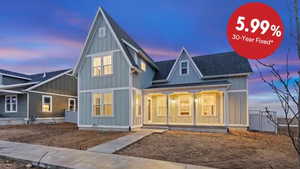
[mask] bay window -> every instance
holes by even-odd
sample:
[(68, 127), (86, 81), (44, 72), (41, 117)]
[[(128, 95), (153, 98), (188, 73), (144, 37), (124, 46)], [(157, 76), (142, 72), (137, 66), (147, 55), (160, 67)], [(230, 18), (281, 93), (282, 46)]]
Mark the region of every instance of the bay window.
[(188, 95), (182, 95), (180, 96), (179, 97), (179, 116), (190, 116), (191, 114), (191, 97)]
[(201, 97), (202, 104), (201, 108), (202, 106), (201, 115), (204, 116), (216, 116), (216, 94), (214, 93), (210, 93), (212, 94), (202, 94)]
[(167, 96), (157, 96), (156, 100), (157, 108), (157, 116), (166, 116), (167, 108)]

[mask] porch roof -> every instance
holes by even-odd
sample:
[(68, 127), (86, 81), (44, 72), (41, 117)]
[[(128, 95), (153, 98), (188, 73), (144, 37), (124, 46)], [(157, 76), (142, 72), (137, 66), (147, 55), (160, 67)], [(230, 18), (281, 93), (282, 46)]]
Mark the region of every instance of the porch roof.
[(150, 89), (167, 88), (171, 88), (182, 87), (186, 87), (203, 86), (211, 86), (222, 85), (227, 86), (232, 84), (229, 81), (225, 80), (221, 81), (208, 81), (196, 83), (192, 83), (178, 84), (172, 84), (164, 83), (154, 84), (146, 89)]
[(3, 94), (23, 94), (24, 92), (14, 90), (10, 90), (0, 89), (0, 95)]

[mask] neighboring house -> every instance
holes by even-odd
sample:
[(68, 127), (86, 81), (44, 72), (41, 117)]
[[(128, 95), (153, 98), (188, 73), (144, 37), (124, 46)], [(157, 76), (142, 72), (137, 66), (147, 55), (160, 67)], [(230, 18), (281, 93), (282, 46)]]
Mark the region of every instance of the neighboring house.
[(29, 75), (0, 69), (0, 119), (11, 118), (17, 118), (21, 119), (41, 122), (54, 121), (52, 120), (62, 121), (66, 110), (76, 113), (77, 91), (77, 81), (72, 75), (71, 77), (72, 70), (70, 69)]
[(158, 62), (154, 62), (138, 44), (124, 31), (117, 24), (104, 10), (100, 8), (94, 20), (89, 32), (80, 57), (74, 69), (74, 73), (78, 78), (78, 94), (79, 98), (78, 117), (78, 124), (79, 128), (101, 129), (128, 130), (138, 127), (151, 125), (160, 126), (211, 126), (227, 128), (229, 127), (246, 128), (249, 126), (248, 112), (248, 87), (247, 78), (252, 71), (248, 60), (239, 56), (233, 52), (191, 57), (185, 49), (182, 50), (176, 60), (171, 60)]

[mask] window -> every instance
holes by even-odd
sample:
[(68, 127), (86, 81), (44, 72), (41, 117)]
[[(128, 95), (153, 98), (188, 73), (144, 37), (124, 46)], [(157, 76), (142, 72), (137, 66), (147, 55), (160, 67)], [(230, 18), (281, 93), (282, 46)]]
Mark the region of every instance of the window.
[(17, 96), (15, 95), (11, 95), (9, 96), (5, 96), (5, 112), (17, 112)]
[(93, 57), (93, 61), (92, 62), (93, 68), (92, 73), (93, 71), (93, 76), (97, 76), (108, 75), (112, 74), (112, 56), (110, 55), (106, 56), (98, 57)]
[(202, 106), (200, 107), (202, 107), (201, 112), (202, 116), (216, 116), (216, 94), (202, 94), (201, 97), (202, 101), (201, 99)]
[(180, 62), (180, 75), (187, 75), (189, 72), (188, 68), (189, 66), (189, 62), (186, 60), (184, 60)]
[(157, 96), (156, 100), (157, 110), (157, 116), (166, 116), (167, 108), (167, 97), (165, 96)]
[(136, 116), (141, 116), (142, 115), (141, 108), (141, 94), (138, 94), (138, 92), (135, 96), (135, 98), (136, 102), (135, 100), (135, 106)]
[(183, 95), (179, 97), (179, 102), (180, 100), (179, 107), (180, 105), (179, 110), (180, 110), (179, 112), (179, 116), (190, 116), (191, 114), (191, 107), (190, 96), (188, 95)]
[(52, 96), (48, 96), (44, 95), (42, 97), (42, 112), (52, 112)]
[(141, 61), (141, 68), (145, 73), (146, 69), (146, 64), (142, 59)]
[(68, 101), (68, 111), (70, 111), (75, 112), (76, 110), (76, 100), (73, 98), (69, 98)]
[(112, 93), (96, 93), (94, 94), (93, 95), (93, 116), (112, 116), (112, 97), (113, 97)]
[(106, 35), (106, 28), (104, 27), (100, 27), (98, 31), (98, 37), (101, 38), (105, 37)]

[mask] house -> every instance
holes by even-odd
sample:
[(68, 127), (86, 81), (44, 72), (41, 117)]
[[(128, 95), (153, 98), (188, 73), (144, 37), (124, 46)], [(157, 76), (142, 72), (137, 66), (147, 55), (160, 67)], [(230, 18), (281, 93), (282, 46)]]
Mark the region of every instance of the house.
[(82, 129), (130, 130), (142, 126), (170, 127), (174, 126), (187, 127), (220, 127), (226, 129), (230, 127), (243, 128), (247, 128), (249, 124), (248, 115), (248, 85), (247, 80), (249, 75), (252, 71), (248, 60), (232, 52), (192, 57), (187, 50), (183, 48), (176, 59), (158, 62), (153, 61), (141, 47), (100, 7), (95, 17), (89, 32), (80, 57), (75, 66), (73, 74), (78, 77), (78, 126)]
[(11, 71), (0, 69), (0, 120), (11, 119), (20, 119), (24, 122), (28, 121), (37, 122), (42, 122), (63, 121), (65, 110), (76, 112), (77, 94), (77, 80), (71, 76), (72, 70), (70, 69), (28, 75)]

